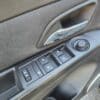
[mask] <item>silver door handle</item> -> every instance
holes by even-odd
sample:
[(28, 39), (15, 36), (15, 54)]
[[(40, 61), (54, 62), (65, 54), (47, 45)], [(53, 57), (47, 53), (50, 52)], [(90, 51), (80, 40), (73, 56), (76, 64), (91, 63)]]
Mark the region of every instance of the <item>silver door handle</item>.
[(71, 35), (79, 31), (84, 28), (86, 28), (84, 27), (88, 24), (88, 20), (87, 20), (85, 21), (84, 21), (78, 24), (72, 26), (64, 29), (60, 29), (50, 35), (46, 41), (45, 40), (44, 45), (48, 45), (55, 42), (55, 41), (60, 40), (66, 38), (66, 37)]

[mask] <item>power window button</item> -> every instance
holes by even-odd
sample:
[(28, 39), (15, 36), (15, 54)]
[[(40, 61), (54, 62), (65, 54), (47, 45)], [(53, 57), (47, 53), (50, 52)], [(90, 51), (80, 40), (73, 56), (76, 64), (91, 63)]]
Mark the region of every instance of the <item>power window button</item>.
[(39, 58), (39, 62), (43, 65), (48, 63), (49, 62), (47, 57), (43, 56), (44, 57)]
[(69, 60), (70, 57), (66, 55), (63, 55), (59, 56), (60, 61), (63, 63), (64, 63)]
[(45, 71), (47, 72), (45, 73), (47, 73), (53, 70), (54, 68), (55, 67), (51, 64), (45, 64), (47, 65), (43, 66)]
[(59, 56), (63, 54), (64, 54), (62, 50), (56, 50), (53, 52), (57, 55), (55, 56)]
[(39, 78), (43, 76), (43, 74), (41, 70), (39, 68), (35, 63), (32, 63), (33, 68), (36, 73), (39, 77)]

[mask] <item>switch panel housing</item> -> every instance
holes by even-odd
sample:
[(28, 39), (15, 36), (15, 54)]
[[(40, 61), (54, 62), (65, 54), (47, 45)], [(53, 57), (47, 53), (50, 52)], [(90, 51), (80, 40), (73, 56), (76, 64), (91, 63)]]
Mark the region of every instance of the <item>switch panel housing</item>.
[(45, 76), (49, 73), (53, 73), (51, 72), (56, 69), (62, 65), (63, 64), (70, 60), (74, 55), (69, 51), (65, 44), (64, 44), (60, 46), (55, 47), (57, 48), (51, 49), (51, 50), (46, 52), (43, 54), (41, 55), (43, 56), (40, 55), (32, 59), (30, 60), (32, 61), (30, 61), (25, 64), (21, 65), (18, 69), (19, 73), (19, 77), (22, 83), (24, 88), (28, 87), (31, 83), (32, 84), (38, 80)]

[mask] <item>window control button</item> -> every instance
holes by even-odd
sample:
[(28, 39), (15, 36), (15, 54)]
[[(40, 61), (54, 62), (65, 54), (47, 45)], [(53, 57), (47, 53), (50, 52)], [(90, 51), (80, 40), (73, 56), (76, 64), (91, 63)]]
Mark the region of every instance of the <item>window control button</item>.
[(30, 74), (27, 69), (23, 69), (25, 70), (22, 70), (22, 73), (27, 83), (28, 82), (32, 80), (32, 79), (30, 75)]
[(55, 68), (52, 64), (48, 63), (50, 64), (45, 64), (47, 65), (43, 66), (45, 71), (47, 72), (47, 73), (51, 71)]
[(59, 57), (60, 61), (63, 63), (64, 63), (69, 60), (70, 56), (69, 58), (69, 55), (62, 55), (60, 56)]
[(44, 56), (44, 57), (39, 58), (40, 63), (43, 65), (48, 63), (48, 58)]
[(56, 55), (57, 56), (63, 55), (64, 54), (63, 51), (59, 50), (55, 50), (54, 52)]
[(42, 77), (43, 75), (41, 71), (39, 70), (36, 72), (39, 77)]
[(40, 70), (38, 66), (34, 63), (33, 65), (32, 63), (33, 67), (33, 68), (36, 73), (39, 77), (42, 77), (43, 75), (42, 71)]

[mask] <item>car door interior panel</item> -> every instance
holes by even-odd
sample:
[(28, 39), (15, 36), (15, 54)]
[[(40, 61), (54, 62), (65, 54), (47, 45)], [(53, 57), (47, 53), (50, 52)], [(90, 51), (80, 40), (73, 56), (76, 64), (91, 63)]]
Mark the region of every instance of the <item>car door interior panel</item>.
[[(4, 69), (4, 67), (6, 67), (11, 66), (11, 65), (28, 57), (35, 53), (49, 47), (45, 47), (39, 48), (38, 46), (38, 42), (42, 39), (40, 39), (42, 34), (42, 36), (44, 35), (43, 32), (48, 24), (55, 18), (66, 11), (74, 7), (74, 5), (70, 2), (76, 2), (73, 4), (77, 4), (75, 5), (76, 7), (79, 3), (78, 1), (74, 0), (70, 1), (62, 0), (60, 1), (47, 6), (31, 11), (33, 12), (26, 13), (22, 15), (6, 21), (5, 21), (0, 24), (1, 42), (0, 40), (1, 46), (1, 56), (0, 58), (3, 58), (0, 61), (1, 62), (1, 66), (0, 69)], [(82, 0), (79, 0), (81, 4), (81, 2), (84, 4), (84, 1), (83, 3)], [(69, 2), (68, 5), (67, 4), (66, 6), (67, 2)], [(85, 2), (88, 3), (86, 0)], [(11, 57), (8, 56), (10, 55)], [(6, 59), (6, 63), (5, 61)]]
[[(100, 12), (99, 14), (100, 8), (100, 0), (28, 0), (30, 1), (24, 0), (19, 1), (14, 0), (2, 1), (0, 0), (0, 14), (1, 12), (0, 19), (0, 77), (0, 100), (93, 100), (98, 100), (99, 95), (100, 97), (98, 89), (100, 89), (100, 70), (99, 66), (100, 58), (100, 28), (99, 30), (100, 24)], [(91, 99), (91, 95), (95, 97), (95, 99)]]
[(46, 5), (59, 1), (60, 0), (28, 0), (30, 1), (24, 0), (25, 1), (21, 0), (16, 0), (18, 1), (14, 0), (9, 0), (7, 1), (3, 0), (0, 4), (0, 13), (1, 11), (0, 21), (2, 21), (6, 20), (10, 18), (10, 19), (21, 14), (25, 13), (27, 10), (27, 12), (35, 9), (43, 6)]
[[(10, 78), (15, 82), (11, 84), (17, 83), (15, 84), (19, 83), (21, 84), (20, 93), (19, 91), (18, 95), (22, 95), (23, 92), (23, 96), (28, 91), (34, 90), (40, 86), (42, 86), (44, 82), (46, 82), (52, 79), (52, 77), (56, 77), (60, 74), (62, 73), (64, 74), (66, 69), (66, 73), (71, 68), (72, 64), (76, 63), (81, 59), (83, 58), (91, 52), (92, 52), (97, 48), (99, 48), (100, 42), (100, 40), (96, 38), (100, 38), (99, 30), (94, 30), (94, 31), (86, 33), (83, 35), (75, 37), (70, 40), (66, 41), (59, 46), (59, 45), (55, 48), (54, 48), (49, 51), (47, 50), (44, 54), (43, 52), (41, 56), (40, 53), (38, 56), (34, 57), (32, 57), (28, 60), (24, 61), (24, 63), (21, 63), (17, 65), (13, 66), (13, 68), (16, 72), (12, 71), (12, 72), (10, 72), (8, 68), (8, 73), (5, 72), (5, 75), (2, 75), (4, 73), (1, 73), (1, 81), (2, 80), (3, 80), (2, 78), (10, 77), (8, 79)], [(15, 76), (12, 73), (16, 74), (17, 78), (19, 79), (18, 82), (17, 82), (14, 80)], [(2, 92), (7, 96), (5, 90), (2, 91), (2, 88), (1, 91)], [(11, 93), (14, 91), (12, 88)], [(12, 74), (13, 78), (10, 75)], [(8, 90), (10, 89), (8, 88), (6, 89)], [(12, 69), (11, 67), (10, 71)], [(7, 85), (9, 84), (4, 84)], [(2, 98), (2, 93), (1, 96)], [(96, 33), (96, 37), (95, 35)], [(94, 42), (95, 41), (97, 42)]]

